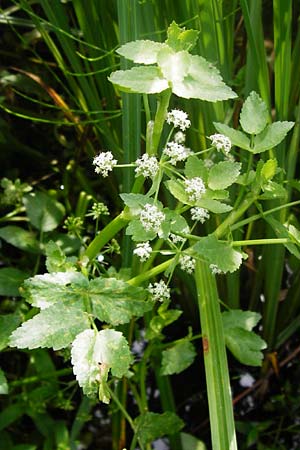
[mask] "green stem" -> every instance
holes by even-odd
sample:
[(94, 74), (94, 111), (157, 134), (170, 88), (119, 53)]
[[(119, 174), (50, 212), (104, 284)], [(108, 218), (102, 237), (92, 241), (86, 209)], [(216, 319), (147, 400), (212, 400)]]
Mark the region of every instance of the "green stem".
[(127, 283), (133, 285), (137, 286), (141, 284), (145, 281), (159, 274), (164, 271), (174, 262), (174, 258), (170, 258), (170, 259), (149, 270), (146, 272), (136, 276), (127, 281)]
[(268, 239), (259, 239), (234, 241), (230, 244), (233, 246), (237, 246), (256, 245), (275, 244), (283, 244), (294, 243), (288, 238), (270, 238)]
[(152, 133), (152, 138), (150, 141), (150, 148), (147, 152), (151, 155), (156, 155), (159, 146), (160, 140), (164, 125), (166, 117), (170, 99), (172, 93), (171, 89), (167, 89), (160, 94), (158, 101), (157, 112), (156, 110), (155, 120)]

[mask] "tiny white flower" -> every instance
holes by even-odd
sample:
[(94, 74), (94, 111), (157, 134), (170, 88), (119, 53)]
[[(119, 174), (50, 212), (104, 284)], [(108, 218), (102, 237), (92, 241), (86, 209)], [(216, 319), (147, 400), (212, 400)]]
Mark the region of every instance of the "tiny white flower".
[(135, 170), (136, 176), (138, 176), (142, 175), (145, 177), (149, 177), (154, 178), (158, 171), (159, 167), (158, 161), (157, 161), (156, 157), (152, 156), (150, 156), (146, 153), (144, 154), (143, 154), (141, 158), (137, 159), (135, 162), (137, 166)]
[(210, 214), (209, 214), (208, 210), (200, 207), (193, 207), (195, 208), (191, 208), (191, 216), (192, 220), (199, 221), (202, 223), (203, 223), (208, 219), (210, 218)]
[(175, 133), (174, 137), (174, 141), (179, 144), (183, 144), (184, 143), (186, 138), (185, 134), (181, 131), (179, 131)]
[(170, 157), (170, 163), (175, 166), (177, 162), (186, 160), (191, 153), (191, 150), (187, 148), (182, 145), (172, 141), (168, 143), (166, 148), (163, 151), (163, 153)]
[(107, 177), (109, 171), (112, 171), (113, 167), (117, 164), (117, 160), (113, 158), (113, 154), (109, 151), (107, 152), (102, 152), (97, 156), (93, 159), (93, 165), (97, 167), (95, 167), (95, 172), (102, 175), (103, 177)]
[(152, 251), (152, 249), (148, 241), (145, 242), (141, 243), (138, 243), (136, 247), (133, 251), (133, 254), (137, 255), (140, 259), (142, 262), (147, 260), (150, 256)]
[(181, 110), (174, 109), (167, 114), (167, 118), (166, 120), (168, 124), (173, 124), (175, 128), (180, 128), (182, 132), (183, 131), (190, 127), (191, 123), (188, 117), (187, 113)]
[(221, 274), (224, 272), (215, 264), (210, 264), (209, 267), (211, 270), (213, 274)]
[(190, 179), (186, 179), (184, 182), (185, 186), (185, 190), (188, 195), (190, 201), (195, 201), (199, 200), (206, 191), (206, 189), (203, 180), (199, 177), (195, 177)]
[(223, 151), (226, 155), (230, 152), (231, 146), (232, 145), (230, 139), (226, 136), (222, 134), (214, 134), (210, 136), (209, 137), (209, 138), (212, 142), (212, 146), (216, 148), (218, 152), (219, 151)]
[(202, 161), (204, 162), (204, 166), (208, 169), (210, 169), (214, 164), (213, 160), (209, 159), (211, 158), (206, 158)]
[(165, 219), (165, 214), (161, 211), (155, 205), (147, 204), (146, 204), (140, 214), (140, 220), (143, 227), (146, 231), (150, 231), (159, 232), (162, 223)]
[(186, 241), (186, 239), (181, 236), (177, 235), (173, 233), (170, 233), (169, 236), (170, 240), (175, 244), (180, 243), (182, 243)]
[(194, 272), (196, 260), (190, 256), (188, 255), (181, 255), (179, 259), (180, 268), (184, 271), (190, 274)]
[(162, 302), (166, 299), (170, 299), (170, 290), (166, 284), (163, 280), (159, 280), (161, 281), (153, 283), (149, 283), (148, 290), (152, 296), (153, 300)]

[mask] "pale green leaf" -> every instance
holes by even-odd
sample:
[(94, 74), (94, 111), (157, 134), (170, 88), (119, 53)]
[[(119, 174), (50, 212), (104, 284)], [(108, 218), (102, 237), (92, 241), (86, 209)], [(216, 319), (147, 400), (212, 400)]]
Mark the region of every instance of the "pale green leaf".
[(46, 194), (42, 192), (38, 192), (34, 193), (30, 193), (23, 198), (23, 202), (25, 206), (26, 212), (31, 224), (36, 228), (40, 230), (45, 232), (53, 230), (58, 226), (62, 219), (65, 213), (65, 209), (63, 205)]
[(132, 240), (136, 242), (149, 241), (150, 241), (156, 238), (157, 234), (155, 231), (146, 231), (139, 220), (138, 219), (134, 219), (133, 221), (132, 219), (126, 229), (126, 235), (128, 235), (132, 236)]
[(240, 123), (244, 131), (249, 134), (256, 135), (263, 131), (267, 124), (268, 123), (269, 115), (267, 107), (265, 103), (256, 92), (252, 91), (249, 95), (245, 101), (240, 114)]
[(184, 204), (186, 204), (193, 205), (194, 203), (189, 201), (188, 195), (185, 190), (184, 186), (180, 181), (176, 180), (169, 180), (165, 182), (165, 184), (168, 189), (175, 198)]
[(9, 341), (9, 338), (12, 332), (18, 327), (21, 322), (21, 315), (17, 312), (9, 314), (3, 315), (0, 316), (0, 351), (4, 349), (8, 345)]
[(171, 48), (177, 52), (183, 50), (190, 51), (196, 44), (199, 35), (199, 31), (195, 30), (185, 30), (185, 28), (181, 28), (177, 25), (175, 21), (173, 21), (168, 28), (167, 33), (167, 38), (166, 42)]
[(232, 185), (237, 179), (240, 173), (241, 168), (241, 164), (237, 162), (227, 161), (222, 161), (212, 166), (209, 172), (208, 180), (208, 184), (209, 188), (214, 189), (212, 190), (224, 189)]
[(7, 380), (4, 373), (2, 369), (0, 367), (0, 395), (7, 395), (8, 393), (8, 385)]
[(31, 231), (27, 231), (20, 227), (12, 225), (10, 225), (0, 228), (0, 238), (17, 248), (32, 253), (41, 253), (41, 248), (35, 234)]
[(28, 276), (28, 273), (27, 273), (15, 268), (0, 268), (0, 295), (5, 296), (20, 296), (19, 288), (23, 282)]
[(175, 413), (169, 411), (162, 414), (147, 412), (135, 418), (134, 423), (136, 431), (136, 434), (140, 442), (144, 445), (149, 444), (156, 439), (163, 436), (173, 434), (178, 432), (184, 425), (182, 421)]
[(21, 293), (26, 299), (30, 303), (34, 306), (44, 309), (58, 302), (74, 303), (81, 300), (83, 295), (88, 288), (88, 279), (79, 272), (61, 272), (39, 275), (28, 279), (24, 282)]
[(158, 64), (165, 79), (172, 83), (174, 88), (174, 83), (182, 81), (187, 73), (191, 62), (190, 57), (192, 56), (186, 51), (181, 51), (177, 52), (173, 51), (170, 47), (165, 47), (159, 52), (158, 57)]
[(242, 260), (247, 256), (246, 254), (236, 250), (227, 242), (220, 241), (213, 235), (209, 235), (202, 238), (193, 246), (194, 251), (202, 258), (210, 264), (216, 265), (222, 272), (233, 272), (239, 268), (242, 263)]
[(180, 434), (181, 438), (182, 450), (206, 450), (206, 447), (203, 441), (201, 441), (192, 435), (182, 432)]
[(71, 358), (73, 366), (73, 370), (79, 385), (83, 388), (83, 392), (88, 396), (95, 397), (99, 392), (101, 401), (108, 403), (110, 399), (109, 391), (106, 389), (106, 385), (109, 369), (113, 375), (120, 378), (128, 373), (129, 366), (133, 360), (126, 340), (121, 332), (110, 329), (106, 329), (99, 332), (89, 329), (87, 329), (78, 334), (72, 345)]
[(196, 352), (194, 347), (192, 343), (187, 340), (183, 341), (183, 342), (176, 344), (172, 347), (162, 352), (162, 360), (161, 373), (164, 375), (168, 375), (177, 374), (183, 371), (190, 366), (193, 362), (196, 356)]
[(200, 177), (206, 185), (207, 181), (208, 175), (208, 170), (205, 166), (204, 162), (202, 159), (198, 159), (197, 156), (192, 155), (188, 157), (185, 164), (185, 168), (184, 172), (186, 177), (189, 178)]
[(153, 306), (152, 302), (146, 300), (147, 293), (144, 288), (132, 286), (125, 282), (114, 278), (98, 278), (91, 281), (88, 292), (91, 300), (94, 315), (100, 320), (113, 325), (128, 323), (133, 316), (139, 317), (144, 315), (144, 313), (151, 310)]
[(148, 40), (139, 40), (135, 41), (129, 42), (121, 46), (117, 51), (117, 53), (126, 58), (136, 63), (147, 64), (155, 64), (157, 61), (157, 55), (160, 50), (166, 46), (166, 44), (161, 43)]
[(228, 205), (229, 204), (222, 203), (216, 200), (202, 198), (196, 202), (196, 206), (198, 206), (206, 209), (213, 213), (220, 214), (231, 211), (232, 210), (232, 206)]
[(43, 310), (31, 319), (25, 322), (11, 334), (9, 344), (11, 347), (26, 348), (32, 349), (42, 347), (48, 347), (57, 350), (67, 347), (79, 333), (89, 327), (90, 321), (88, 315), (84, 312), (82, 303), (77, 302), (76, 306), (62, 303), (57, 303)]
[(126, 92), (139, 93), (152, 94), (161, 92), (169, 88), (168, 81), (162, 76), (160, 71), (158, 67), (154, 66), (140, 66), (138, 67), (134, 67), (128, 70), (121, 70), (114, 72), (110, 75), (109, 80), (114, 84), (121, 90)]
[(242, 132), (238, 130), (232, 128), (227, 125), (221, 123), (215, 122), (213, 122), (214, 125), (217, 131), (222, 134), (228, 137), (233, 145), (246, 150), (251, 151), (250, 146), (250, 141), (248, 137)]
[(274, 158), (275, 159), (270, 159), (265, 162), (262, 168), (260, 173), (263, 178), (267, 181), (272, 179), (276, 173), (277, 168), (278, 164), (276, 159)]
[(233, 354), (241, 363), (254, 366), (260, 366), (262, 362), (263, 356), (262, 350), (266, 348), (266, 343), (256, 334), (252, 330), (257, 324), (261, 318), (261, 314), (252, 311), (230, 310), (222, 313), (222, 319), (226, 345)]
[(254, 147), (251, 151), (255, 154), (260, 153), (273, 148), (280, 144), (283, 140), (287, 134), (292, 128), (294, 126), (294, 122), (282, 121), (284, 122), (276, 122), (269, 125), (264, 129), (264, 131), (257, 135), (254, 139)]

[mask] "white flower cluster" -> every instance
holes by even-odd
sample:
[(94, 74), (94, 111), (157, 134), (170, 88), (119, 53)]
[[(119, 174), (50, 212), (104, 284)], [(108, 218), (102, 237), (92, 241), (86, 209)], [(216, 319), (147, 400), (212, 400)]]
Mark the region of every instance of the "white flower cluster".
[(190, 179), (186, 179), (184, 182), (185, 186), (185, 190), (188, 195), (189, 199), (191, 202), (199, 200), (206, 191), (206, 189), (203, 180), (199, 177), (195, 177)]
[(210, 214), (209, 214), (208, 210), (200, 207), (193, 207), (195, 208), (191, 208), (191, 216), (192, 220), (199, 221), (201, 222), (199, 223), (204, 223), (206, 220), (210, 218)]
[(196, 260), (190, 256), (188, 255), (181, 255), (179, 259), (180, 268), (184, 271), (190, 274), (194, 272)]
[(191, 150), (178, 143), (172, 141), (167, 143), (167, 146), (163, 151), (164, 154), (170, 157), (170, 162), (173, 166), (177, 164), (177, 162), (186, 160), (191, 153)]
[(227, 156), (230, 151), (232, 145), (230, 139), (226, 136), (222, 134), (214, 134), (210, 136), (209, 137), (209, 138), (212, 142), (212, 146), (216, 148), (218, 152), (219, 151), (223, 151)]
[(137, 255), (140, 259), (141, 262), (145, 261), (150, 257), (152, 250), (151, 245), (150, 247), (149, 241), (145, 241), (147, 242), (139, 243), (138, 243), (136, 247), (133, 251), (133, 254)]
[(222, 274), (223, 272), (218, 266), (214, 264), (210, 264), (209, 267), (213, 274)]
[(167, 114), (167, 118), (166, 120), (168, 124), (173, 124), (175, 128), (179, 128), (183, 131), (190, 127), (191, 123), (188, 117), (187, 113), (181, 110), (174, 109)]
[(107, 152), (102, 152), (97, 156), (93, 159), (93, 165), (97, 167), (95, 167), (95, 172), (102, 175), (103, 177), (107, 177), (109, 171), (112, 171), (113, 167), (117, 164), (117, 160), (113, 158), (113, 154), (109, 151)]
[(165, 219), (165, 214), (161, 211), (155, 205), (147, 204), (146, 204), (141, 212), (140, 216), (140, 220), (143, 227), (146, 231), (153, 231), (157, 233), (160, 229), (162, 223)]
[(181, 243), (182, 243), (186, 241), (186, 239), (181, 236), (177, 235), (173, 233), (171, 233), (169, 234), (169, 238), (174, 244)]
[(175, 133), (174, 137), (174, 141), (179, 144), (183, 144), (185, 141), (186, 136), (185, 135), (182, 131), (179, 131)]
[(137, 166), (135, 170), (136, 176), (138, 176), (142, 175), (145, 177), (149, 177), (154, 178), (158, 171), (159, 167), (158, 161), (157, 161), (156, 157), (152, 156), (150, 156), (146, 153), (144, 154), (143, 154), (141, 158), (137, 159), (135, 162), (136, 166)]
[(162, 302), (166, 300), (170, 299), (170, 290), (166, 284), (163, 280), (160, 280), (160, 282), (150, 283), (148, 287), (148, 290), (152, 296), (153, 300)]

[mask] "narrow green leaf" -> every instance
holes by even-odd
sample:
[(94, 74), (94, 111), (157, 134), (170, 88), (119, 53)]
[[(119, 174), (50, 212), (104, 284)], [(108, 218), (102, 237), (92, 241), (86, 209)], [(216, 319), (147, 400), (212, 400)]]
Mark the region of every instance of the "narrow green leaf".
[(240, 123), (242, 127), (245, 132), (252, 135), (256, 135), (262, 132), (265, 128), (268, 122), (269, 116), (267, 107), (265, 103), (256, 92), (252, 91), (246, 100), (241, 111), (240, 116)]
[(0, 367), (0, 395), (7, 395), (8, 393), (8, 385), (7, 380), (4, 373), (2, 369)]
[(161, 43), (148, 40), (137, 40), (135, 41), (129, 42), (121, 46), (117, 51), (117, 53), (126, 58), (136, 63), (145, 64), (153, 64), (157, 63), (157, 56), (159, 52), (162, 48), (166, 47), (166, 44)]
[(241, 164), (236, 162), (228, 161), (222, 161), (212, 166), (209, 172), (208, 181), (208, 185), (210, 189), (216, 190), (221, 189), (225, 189), (233, 184), (237, 179), (240, 173), (241, 168)]
[(20, 227), (12, 225), (10, 225), (0, 228), (0, 238), (17, 248), (32, 253), (41, 253), (41, 248), (36, 236), (33, 232), (27, 231)]
[(196, 356), (196, 352), (193, 344), (187, 340), (183, 341), (183, 342), (176, 344), (172, 347), (162, 352), (162, 362), (161, 373), (164, 375), (168, 375), (177, 374), (183, 371), (190, 366), (193, 362)]
[(232, 144), (236, 146), (246, 150), (251, 151), (250, 146), (250, 141), (248, 137), (242, 132), (232, 128), (224, 124), (216, 122), (213, 122), (216, 129), (219, 133), (223, 134), (229, 138)]
[(109, 80), (114, 84), (121, 90), (128, 92), (139, 93), (152, 94), (161, 92), (169, 88), (168, 81), (162, 76), (160, 71), (158, 67), (154, 66), (140, 66), (138, 67), (134, 67), (128, 70), (121, 70), (114, 72), (110, 75)]
[(28, 274), (18, 269), (12, 268), (0, 268), (0, 295), (7, 296), (20, 296), (19, 288), (23, 282), (28, 276)]
[(166, 412), (162, 414), (159, 414), (151, 412), (147, 412), (135, 418), (134, 423), (135, 428), (138, 439), (143, 445), (149, 444), (156, 439), (163, 436), (173, 434), (179, 431), (184, 425), (182, 421), (175, 413), (171, 412)]
[(52, 347), (55, 351), (67, 347), (79, 333), (88, 328), (90, 323), (88, 316), (83, 310), (83, 303), (73, 306), (60, 303), (56, 303), (39, 313), (31, 319), (25, 322), (10, 335), (9, 345), (12, 347), (33, 349), (40, 347)]
[(63, 205), (52, 198), (46, 194), (42, 192), (38, 192), (34, 193), (30, 193), (23, 198), (23, 202), (25, 206), (27, 214), (32, 225), (36, 228), (44, 232), (54, 230), (58, 226), (62, 219), (65, 213), (65, 209)]
[(267, 126), (264, 131), (257, 135), (254, 139), (254, 147), (251, 151), (255, 154), (260, 153), (273, 148), (280, 144), (291, 129), (294, 125), (294, 122), (282, 121), (284, 122), (275, 122)]

